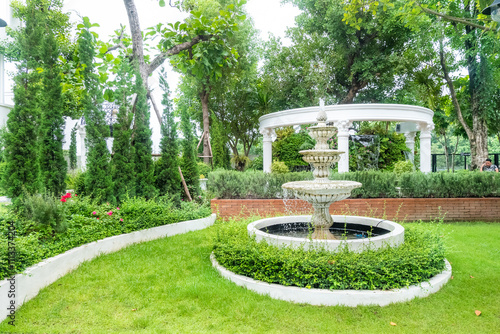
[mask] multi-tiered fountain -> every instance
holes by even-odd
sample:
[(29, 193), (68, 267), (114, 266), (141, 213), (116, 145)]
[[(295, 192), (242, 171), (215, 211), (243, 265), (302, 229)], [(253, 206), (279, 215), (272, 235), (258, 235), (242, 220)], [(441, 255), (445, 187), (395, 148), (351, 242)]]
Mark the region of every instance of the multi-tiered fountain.
[(385, 245), (396, 246), (404, 241), (404, 230), (401, 225), (382, 219), (352, 216), (333, 216), (328, 212), (331, 204), (349, 197), (353, 189), (361, 187), (362, 183), (351, 181), (329, 180), (331, 166), (340, 160), (341, 151), (329, 149), (327, 141), (335, 134), (336, 127), (326, 125), (327, 116), (324, 107), (324, 101), (320, 101), (320, 110), (317, 117), (318, 125), (309, 128), (310, 134), (316, 141), (315, 149), (299, 151), (304, 160), (312, 165), (314, 180), (290, 182), (282, 185), (284, 189), (298, 197), (312, 204), (314, 211), (313, 216), (290, 216), (269, 218), (256, 221), (248, 226), (249, 235), (256, 235), (257, 240), (264, 239), (271, 243), (279, 245), (303, 246), (310, 248), (319, 245), (328, 249), (334, 250), (343, 245), (347, 245), (351, 250), (360, 251), (368, 247), (377, 248)]

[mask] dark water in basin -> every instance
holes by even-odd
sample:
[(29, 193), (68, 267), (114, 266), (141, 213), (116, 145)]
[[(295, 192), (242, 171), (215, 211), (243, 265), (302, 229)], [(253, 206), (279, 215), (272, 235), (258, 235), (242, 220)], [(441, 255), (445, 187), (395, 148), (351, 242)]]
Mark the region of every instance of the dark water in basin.
[[(330, 232), (340, 239), (349, 240), (360, 239), (369, 237), (373, 237), (385, 234), (390, 232), (389, 230), (374, 226), (369, 226), (358, 224), (335, 222), (330, 228)], [(270, 226), (260, 229), (261, 231), (275, 235), (300, 238), (307, 238), (312, 233), (313, 229), (310, 223), (306, 222), (295, 222), (291, 223), (282, 223)]]

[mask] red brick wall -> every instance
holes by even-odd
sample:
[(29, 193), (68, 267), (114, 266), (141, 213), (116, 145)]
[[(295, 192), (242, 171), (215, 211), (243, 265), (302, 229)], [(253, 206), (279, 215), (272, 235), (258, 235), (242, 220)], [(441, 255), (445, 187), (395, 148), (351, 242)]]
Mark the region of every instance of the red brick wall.
[[(495, 221), (500, 222), (500, 198), (385, 198), (380, 199), (347, 199), (333, 204), (330, 208), (330, 214), (341, 214), (378, 217), (383, 217), (390, 220), (401, 221), (430, 220), (443, 217), (445, 221)], [(211, 202), (212, 212), (217, 213), (219, 217), (226, 219), (231, 217), (248, 216), (255, 214), (262, 216), (269, 216), (299, 214), (311, 214), (312, 206), (303, 200), (295, 199), (286, 200), (276, 199), (245, 199), (241, 200), (213, 199)]]

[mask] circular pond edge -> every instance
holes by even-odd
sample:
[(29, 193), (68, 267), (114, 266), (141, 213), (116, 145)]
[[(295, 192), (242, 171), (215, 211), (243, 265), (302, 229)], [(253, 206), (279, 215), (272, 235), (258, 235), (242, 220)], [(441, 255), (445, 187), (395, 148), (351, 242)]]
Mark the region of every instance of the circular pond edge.
[(445, 259), (445, 270), (433, 277), (427, 282), (403, 288), (390, 290), (336, 290), (310, 289), (292, 286), (287, 286), (255, 280), (248, 277), (233, 273), (220, 265), (215, 258), (213, 252), (210, 257), (213, 267), (225, 278), (240, 286), (244, 287), (259, 294), (266, 295), (274, 299), (282, 300), (295, 303), (302, 303), (319, 306), (347, 306), (351, 307), (371, 305), (386, 306), (393, 303), (397, 303), (409, 301), (417, 297), (421, 298), (426, 297), (440, 290), (451, 278), (452, 270), (450, 263)]
[(255, 235), (257, 241), (264, 240), (270, 244), (280, 247), (290, 246), (295, 248), (302, 247), (307, 250), (319, 247), (324, 247), (331, 251), (335, 251), (341, 248), (346, 244), (350, 251), (361, 252), (367, 249), (376, 249), (388, 246), (391, 247), (397, 247), (404, 242), (404, 228), (400, 225), (389, 220), (357, 216), (332, 215), (334, 222), (341, 222), (371, 226), (376, 226), (390, 231), (389, 233), (379, 236), (361, 239), (349, 240), (324, 240), (310, 239), (280, 236), (267, 233), (261, 230), (267, 226), (295, 222), (311, 222), (311, 215), (303, 215), (299, 216), (284, 216), (261, 219), (251, 223), (246, 227), (250, 236)]

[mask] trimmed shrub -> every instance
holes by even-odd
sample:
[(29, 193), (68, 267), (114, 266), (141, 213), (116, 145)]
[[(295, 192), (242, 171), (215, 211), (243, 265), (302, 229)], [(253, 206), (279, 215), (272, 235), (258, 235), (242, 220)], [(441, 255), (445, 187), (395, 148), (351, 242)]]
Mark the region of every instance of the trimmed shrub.
[[(477, 172), (463, 173), (431, 173), (425, 174), (420, 172), (404, 173), (398, 176), (393, 173), (378, 171), (362, 171), (338, 174), (334, 173), (329, 177), (333, 180), (350, 180), (362, 183), (362, 187), (353, 190), (350, 198), (392, 198), (405, 197), (422, 198), (493, 197), (500, 197), (500, 175), (496, 173), (481, 173)], [(267, 199), (285, 197), (281, 185), (287, 182), (313, 179), (311, 172), (297, 172), (282, 174), (268, 174), (261, 171), (248, 171), (244, 173), (234, 171), (218, 170), (209, 174), (208, 189), (212, 196), (221, 199), (250, 199), (254, 198)], [(401, 187), (401, 196), (397, 190), (396, 186)]]

